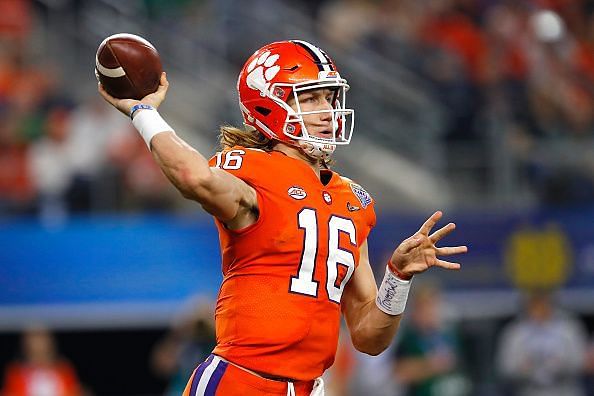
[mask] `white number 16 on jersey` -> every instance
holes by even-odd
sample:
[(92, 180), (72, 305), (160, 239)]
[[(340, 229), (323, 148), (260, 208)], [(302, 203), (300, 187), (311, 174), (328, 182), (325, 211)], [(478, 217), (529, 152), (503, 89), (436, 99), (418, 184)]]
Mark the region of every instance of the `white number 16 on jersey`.
[(241, 157), (247, 153), (243, 150), (239, 149), (236, 149), (225, 152), (216, 152), (216, 162), (215, 167), (224, 169), (233, 170), (237, 170), (241, 168), (243, 161), (243, 157)]
[[(328, 258), (326, 262), (327, 275), (326, 288), (328, 299), (339, 304), (345, 286), (353, 274), (355, 267), (355, 260), (353, 255), (350, 251), (340, 248), (339, 243), (340, 232), (346, 233), (352, 245), (356, 248), (356, 230), (352, 220), (332, 215), (329, 220), (328, 229)], [(318, 243), (325, 243), (319, 240), (316, 210), (309, 208), (304, 208), (298, 214), (298, 226), (305, 231), (304, 246), (297, 276), (291, 276), (290, 291), (314, 297), (318, 297), (318, 290), (319, 282), (314, 279), (316, 259), (318, 248)], [(337, 287), (336, 283), (339, 272), (338, 265), (346, 266), (346, 274)]]

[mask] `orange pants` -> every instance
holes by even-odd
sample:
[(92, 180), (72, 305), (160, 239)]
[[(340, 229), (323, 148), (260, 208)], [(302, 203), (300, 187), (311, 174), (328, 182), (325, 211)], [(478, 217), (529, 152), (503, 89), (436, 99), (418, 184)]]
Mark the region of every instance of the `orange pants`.
[[(212, 354), (195, 369), (186, 386), (182, 396), (234, 396), (238, 395), (247, 396), (256, 396), (273, 395), (286, 396), (288, 391), (289, 383), (287, 382), (267, 379), (251, 373), (240, 368), (221, 359), (217, 356)], [(296, 396), (309, 396), (314, 384), (314, 380), (310, 381), (301, 381), (293, 382)]]

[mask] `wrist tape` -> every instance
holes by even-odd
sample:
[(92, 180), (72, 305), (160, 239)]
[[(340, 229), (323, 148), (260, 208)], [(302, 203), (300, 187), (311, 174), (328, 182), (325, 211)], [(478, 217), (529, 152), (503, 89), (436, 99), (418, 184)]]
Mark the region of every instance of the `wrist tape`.
[(384, 278), (380, 286), (376, 300), (376, 304), (379, 309), (385, 313), (391, 315), (399, 315), (404, 312), (411, 284), (411, 280), (403, 280), (399, 278), (387, 267)]
[(153, 106), (141, 103), (138, 103), (132, 107), (129, 115), (132, 121), (134, 118), (135, 113), (139, 110), (146, 109), (152, 110), (156, 110)]
[(134, 126), (138, 131), (144, 140), (150, 151), (150, 143), (153, 137), (159, 133), (169, 131), (174, 132), (173, 128), (161, 117), (157, 110), (151, 107), (150, 108), (142, 107), (140, 111), (133, 110), (132, 114), (133, 116), (132, 122)]

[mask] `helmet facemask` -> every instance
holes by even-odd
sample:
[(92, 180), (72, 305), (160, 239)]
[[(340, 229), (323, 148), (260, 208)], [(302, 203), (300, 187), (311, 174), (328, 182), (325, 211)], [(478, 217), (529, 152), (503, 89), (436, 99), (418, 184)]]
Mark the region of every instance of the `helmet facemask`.
[[(290, 90), (289, 97), (294, 98), (296, 110), (286, 102), (273, 95), (269, 96), (286, 111), (286, 117), (283, 128), (283, 133), (293, 141), (308, 155), (315, 158), (327, 159), (334, 151), (337, 145), (345, 145), (350, 143), (354, 124), (354, 110), (345, 108), (346, 92), (349, 88), (345, 79), (333, 78), (310, 82), (294, 84), (278, 83), (272, 85), (269, 92), (274, 93), (277, 88)], [(318, 89), (329, 89), (335, 93), (331, 101), (332, 108), (325, 110), (303, 111), (299, 98), (300, 93)], [(308, 131), (304, 121), (304, 116), (314, 114), (322, 114), (331, 113), (332, 121), (332, 135), (327, 137), (315, 136)]]

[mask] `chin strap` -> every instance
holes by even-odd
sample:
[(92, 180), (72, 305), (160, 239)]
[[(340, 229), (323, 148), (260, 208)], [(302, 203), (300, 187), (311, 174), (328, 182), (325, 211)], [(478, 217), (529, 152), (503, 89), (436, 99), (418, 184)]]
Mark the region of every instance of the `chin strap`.
[(332, 155), (336, 148), (336, 145), (332, 144), (327, 144), (315, 142), (310, 142), (301, 140), (297, 142), (299, 148), (307, 155), (315, 159), (319, 159), (326, 160)]

